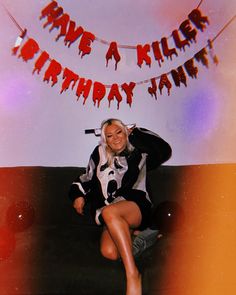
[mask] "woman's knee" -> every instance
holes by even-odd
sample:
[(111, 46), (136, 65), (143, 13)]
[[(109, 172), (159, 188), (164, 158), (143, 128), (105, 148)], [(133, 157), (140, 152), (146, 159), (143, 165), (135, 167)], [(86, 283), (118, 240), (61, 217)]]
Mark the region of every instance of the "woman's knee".
[(116, 207), (112, 205), (108, 205), (110, 206), (106, 206), (105, 209), (104, 207), (101, 214), (103, 219), (105, 222), (106, 223), (113, 220), (114, 218), (118, 213)]
[(140, 222), (141, 222), (142, 218), (140, 210), (137, 205), (133, 202), (129, 201), (122, 201), (117, 203), (109, 205), (103, 208), (101, 215), (106, 225), (107, 224), (111, 223), (118, 219), (122, 218), (130, 227), (135, 227), (139, 226)]

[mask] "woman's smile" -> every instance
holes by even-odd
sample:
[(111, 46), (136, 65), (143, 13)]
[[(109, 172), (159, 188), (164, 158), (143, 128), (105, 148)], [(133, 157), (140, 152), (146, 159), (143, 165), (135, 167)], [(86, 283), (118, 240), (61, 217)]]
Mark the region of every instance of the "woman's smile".
[(125, 132), (118, 126), (114, 124), (113, 124), (106, 126), (105, 134), (108, 146), (110, 147), (113, 152), (118, 153), (122, 152), (126, 147), (127, 143), (127, 136)]

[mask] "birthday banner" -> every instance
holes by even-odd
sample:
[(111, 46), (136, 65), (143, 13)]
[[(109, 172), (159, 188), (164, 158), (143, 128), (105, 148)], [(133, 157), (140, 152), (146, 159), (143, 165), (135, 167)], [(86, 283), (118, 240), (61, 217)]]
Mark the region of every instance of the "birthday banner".
[[(92, 49), (92, 43), (96, 40), (109, 45), (106, 55), (106, 63), (108, 66), (108, 61), (114, 57), (115, 63), (115, 69), (117, 69), (117, 65), (121, 58), (118, 47), (133, 49), (135, 49), (137, 54), (137, 65), (141, 67), (144, 61), (150, 67), (152, 62), (150, 55), (151, 48), (155, 59), (161, 67), (161, 62), (164, 62), (164, 57), (172, 59), (172, 55), (178, 56), (177, 50), (185, 50), (185, 46), (190, 46), (190, 43), (196, 42), (197, 30), (201, 30), (203, 32), (209, 22), (207, 17), (202, 15), (199, 9), (195, 9), (188, 15), (188, 19), (184, 20), (180, 25), (178, 30), (176, 29), (172, 32), (171, 36), (173, 39), (176, 48), (169, 48), (167, 37), (162, 37), (160, 41), (155, 40), (150, 44), (137, 44), (136, 46), (120, 45), (115, 41), (109, 42), (101, 40), (92, 33), (85, 30), (82, 26), (78, 25), (71, 19), (69, 15), (63, 12), (63, 8), (58, 6), (57, 1), (53, 1), (41, 11), (40, 21), (46, 17), (46, 21), (43, 26), (45, 28), (50, 25), (49, 32), (50, 32), (55, 28), (61, 30), (54, 41), (58, 41), (60, 38), (64, 38), (64, 45), (70, 47), (72, 43), (77, 42), (79, 53), (82, 57), (91, 53)], [(179, 31), (185, 38), (186, 39), (181, 39)]]
[[(58, 83), (60, 77), (61, 87), (60, 94), (68, 90), (73, 92), (78, 99), (83, 96), (83, 104), (85, 104), (90, 94), (95, 106), (99, 107), (102, 100), (107, 99), (109, 107), (112, 101), (117, 101), (117, 110), (123, 100), (131, 107), (133, 101), (135, 86), (143, 84), (149, 84), (146, 91), (157, 100), (158, 90), (161, 96), (165, 88), (169, 96), (172, 85), (179, 87), (183, 84), (186, 88), (188, 77), (197, 78), (199, 64), (208, 67), (209, 65), (209, 56), (216, 65), (219, 61), (213, 51), (213, 42), (209, 39), (206, 46), (200, 50), (184, 63), (173, 69), (158, 76), (147, 79), (143, 81), (135, 82), (131, 80), (121, 84), (115, 82), (110, 85), (105, 84), (99, 81), (92, 81), (91, 79), (81, 76), (62, 64), (57, 60), (52, 58), (48, 52), (43, 50), (35, 39), (27, 37), (27, 31), (25, 28), (21, 33), (17, 40), (12, 52), (26, 62), (31, 59), (35, 59), (33, 73), (39, 74), (43, 70), (43, 80), (52, 86)], [(115, 63), (115, 71), (118, 67), (118, 64), (122, 57), (119, 52), (119, 48), (133, 49), (136, 53), (137, 59), (137, 64), (140, 68), (145, 64), (150, 67), (156, 61), (161, 66), (165, 59), (172, 59), (173, 55), (178, 59), (178, 52), (182, 50), (185, 51), (185, 47), (197, 42), (196, 36), (199, 30), (203, 33), (209, 23), (208, 17), (202, 14), (198, 7), (189, 12), (188, 18), (183, 21), (178, 28), (173, 31), (170, 37), (162, 37), (161, 40), (153, 40), (152, 44), (120, 45), (115, 41), (109, 42), (98, 38), (91, 32), (87, 31), (80, 25), (76, 24), (64, 10), (58, 5), (56, 1), (51, 1), (48, 5), (41, 10), (40, 21), (44, 21), (43, 28), (49, 28), (49, 32), (56, 29), (60, 32), (53, 42), (58, 41), (63, 38), (64, 44), (69, 47), (73, 44), (77, 45), (79, 55), (82, 58), (89, 55), (93, 49), (92, 45), (95, 40), (107, 45), (108, 49), (105, 56), (107, 67), (110, 60), (114, 59)], [(171, 37), (176, 47), (170, 48), (169, 43)]]

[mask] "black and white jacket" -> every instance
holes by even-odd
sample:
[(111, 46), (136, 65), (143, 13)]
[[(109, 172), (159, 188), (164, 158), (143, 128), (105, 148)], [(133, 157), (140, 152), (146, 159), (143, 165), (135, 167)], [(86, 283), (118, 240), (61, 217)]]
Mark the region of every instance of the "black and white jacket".
[(129, 141), (134, 148), (132, 152), (125, 151), (114, 157), (113, 162), (110, 166), (108, 165), (104, 148), (100, 144), (95, 148), (90, 157), (86, 172), (86, 173), (76, 178), (70, 187), (69, 196), (73, 202), (78, 197), (83, 196), (87, 202), (92, 200), (94, 211), (97, 209), (109, 204), (119, 197), (126, 199), (130, 199), (134, 195), (137, 197), (144, 197), (151, 203), (146, 187), (146, 172), (157, 167), (169, 159), (171, 155), (171, 148), (169, 144), (156, 134), (144, 128), (135, 128), (129, 136)]

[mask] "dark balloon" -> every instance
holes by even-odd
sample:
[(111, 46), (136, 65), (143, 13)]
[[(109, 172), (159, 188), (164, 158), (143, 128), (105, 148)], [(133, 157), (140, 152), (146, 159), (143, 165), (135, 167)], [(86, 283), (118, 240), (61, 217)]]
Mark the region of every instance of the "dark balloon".
[(159, 230), (163, 233), (169, 233), (173, 232), (177, 230), (182, 226), (184, 218), (184, 213), (181, 206), (176, 202), (172, 201), (164, 201), (158, 205), (152, 217), (152, 227)]
[(11, 231), (6, 227), (0, 227), (0, 261), (2, 261), (10, 257), (12, 253), (15, 249), (16, 242), (14, 233)]
[(33, 224), (35, 216), (35, 212), (33, 207), (26, 201), (20, 201), (13, 204), (7, 209), (6, 216), (6, 222), (8, 227), (14, 232), (20, 232), (25, 230), (31, 226)]

